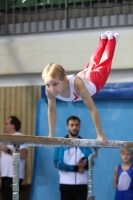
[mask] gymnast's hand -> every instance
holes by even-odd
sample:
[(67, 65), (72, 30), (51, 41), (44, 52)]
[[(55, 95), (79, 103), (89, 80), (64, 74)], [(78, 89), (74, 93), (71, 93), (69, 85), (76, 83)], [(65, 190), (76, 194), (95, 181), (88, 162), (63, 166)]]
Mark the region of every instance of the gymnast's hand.
[(101, 141), (102, 143), (103, 148), (104, 147), (108, 145), (108, 141), (103, 135), (99, 135), (97, 138), (97, 140)]

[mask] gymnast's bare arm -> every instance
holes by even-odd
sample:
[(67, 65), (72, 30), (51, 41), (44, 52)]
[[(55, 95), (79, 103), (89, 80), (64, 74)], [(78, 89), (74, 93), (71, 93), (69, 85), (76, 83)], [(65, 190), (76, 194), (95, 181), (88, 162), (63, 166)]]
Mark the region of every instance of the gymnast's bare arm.
[(118, 186), (118, 167), (116, 167), (114, 171), (114, 186), (116, 190)]
[(76, 93), (82, 97), (83, 101), (87, 107), (90, 111), (92, 118), (93, 121), (96, 129), (97, 135), (97, 140), (99, 140), (103, 143), (101, 144), (105, 146), (108, 144), (108, 140), (104, 137), (101, 124), (99, 115), (95, 105), (92, 99), (92, 98), (89, 93), (85, 86), (83, 81), (79, 78), (76, 78), (74, 84), (75, 89)]
[(46, 89), (46, 93), (48, 101), (48, 117), (49, 131), (49, 137), (54, 137), (54, 133), (56, 121), (56, 98), (47, 90), (49, 89)]

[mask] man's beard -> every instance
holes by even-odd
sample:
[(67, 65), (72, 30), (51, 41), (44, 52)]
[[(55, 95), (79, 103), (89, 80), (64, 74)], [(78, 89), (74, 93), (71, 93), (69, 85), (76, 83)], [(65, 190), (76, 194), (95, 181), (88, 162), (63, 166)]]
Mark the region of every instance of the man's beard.
[(73, 137), (79, 136), (78, 135), (79, 131), (76, 132), (78, 133), (73, 134), (69, 129), (69, 134)]

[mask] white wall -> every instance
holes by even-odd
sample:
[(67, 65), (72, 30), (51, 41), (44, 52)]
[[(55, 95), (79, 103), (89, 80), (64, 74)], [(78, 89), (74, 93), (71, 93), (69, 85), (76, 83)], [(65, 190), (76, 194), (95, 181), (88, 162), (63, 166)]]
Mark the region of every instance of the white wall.
[[(0, 74), (8, 74), (37, 73), (41, 73), (43, 69), (47, 64), (52, 62), (62, 64), (68, 72), (82, 70), (96, 47), (98, 43), (100, 34), (107, 30), (105, 29), (95, 29), (93, 30), (87, 30), (73, 31), (59, 32), (40, 34), (30, 35), (1, 37), (0, 40)], [(117, 28), (110, 28), (115, 32), (119, 32), (121, 36), (117, 46), (113, 62), (112, 69), (133, 69), (133, 27), (119, 27)]]
[[(37, 73), (39, 74), (27, 74), (11, 75), (1, 75), (0, 78), (0, 87), (24, 86), (31, 86), (44, 85), (44, 83), (41, 78), (41, 73)], [(131, 70), (112, 70), (108, 78), (107, 83), (120, 83), (129, 82), (133, 82), (133, 69), (129, 69)], [(76, 70), (75, 73), (77, 73)], [(69, 74), (71, 73), (66, 73)]]

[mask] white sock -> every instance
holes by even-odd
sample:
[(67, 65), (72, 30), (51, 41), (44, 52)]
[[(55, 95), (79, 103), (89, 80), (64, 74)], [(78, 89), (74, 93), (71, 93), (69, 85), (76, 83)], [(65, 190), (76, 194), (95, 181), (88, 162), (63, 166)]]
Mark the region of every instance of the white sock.
[(108, 40), (113, 39), (113, 34), (111, 33), (109, 34), (108, 34), (107, 38), (108, 36)]
[(116, 38), (116, 44), (118, 41), (120, 36), (119, 33), (114, 33), (114, 37)]
[(101, 34), (101, 39), (107, 39), (107, 38), (106, 34)]
[(105, 34), (109, 40), (112, 39), (113, 39), (113, 32), (111, 31), (106, 31)]

